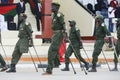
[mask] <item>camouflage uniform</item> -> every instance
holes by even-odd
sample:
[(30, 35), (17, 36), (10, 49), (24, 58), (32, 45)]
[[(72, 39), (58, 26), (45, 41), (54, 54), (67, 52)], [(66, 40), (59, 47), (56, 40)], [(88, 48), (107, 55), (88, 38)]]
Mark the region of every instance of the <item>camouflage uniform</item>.
[[(17, 42), (12, 55), (11, 65), (11, 69), (8, 71), (6, 72), (16, 72), (15, 67), (16, 63), (17, 64), (23, 53), (28, 53), (29, 43), (30, 39), (32, 36), (32, 31), (33, 33), (31, 26), (31, 24), (25, 21), (24, 21), (20, 24), (19, 35), (18, 33), (19, 40)], [(26, 17), (24, 16), (25, 14), (21, 17)]]
[[(58, 52), (63, 39), (63, 28), (64, 20), (64, 16), (61, 12), (57, 11), (53, 12), (54, 14), (53, 13), (52, 25), (52, 29), (54, 33), (53, 32), (52, 41), (48, 51), (48, 65), (46, 71), (47, 72), (42, 74), (44, 75), (49, 74), (52, 74), (53, 67), (55, 58), (57, 57), (58, 54), (59, 56)], [(55, 7), (59, 7), (61, 6), (57, 3), (52, 3), (52, 8), (54, 6)]]
[[(96, 41), (94, 45), (94, 50), (92, 56), (93, 57), (92, 64), (92, 69), (88, 71), (91, 72), (96, 72), (97, 71), (96, 68), (96, 64), (98, 60), (98, 56), (99, 56), (102, 50), (102, 48), (104, 44), (104, 38), (106, 35), (107, 34), (109, 36), (111, 36), (110, 32), (108, 31), (105, 24), (104, 25), (104, 20), (102, 15), (98, 15), (97, 17), (96, 15), (95, 23), (96, 21), (95, 25), (96, 23), (95, 28), (96, 26), (95, 31), (95, 33)], [(101, 23), (100, 24), (98, 27), (97, 22)]]
[[(88, 66), (90, 65), (82, 58), (82, 56), (81, 57), (80, 50), (83, 46), (81, 40), (80, 30), (78, 28), (77, 29), (75, 25), (76, 25), (76, 22), (74, 20), (70, 21), (70, 25), (71, 23), (74, 24), (74, 26), (70, 26), (72, 28), (70, 29), (70, 34), (69, 34), (70, 43), (65, 53), (65, 65), (66, 65), (64, 69), (61, 69), (62, 71), (69, 71), (69, 62), (70, 62), (70, 59), (69, 58), (72, 54), (74, 52), (74, 54), (77, 59), (85, 64), (86, 69), (88, 70), (89, 67)], [(74, 51), (75, 51), (75, 52)]]

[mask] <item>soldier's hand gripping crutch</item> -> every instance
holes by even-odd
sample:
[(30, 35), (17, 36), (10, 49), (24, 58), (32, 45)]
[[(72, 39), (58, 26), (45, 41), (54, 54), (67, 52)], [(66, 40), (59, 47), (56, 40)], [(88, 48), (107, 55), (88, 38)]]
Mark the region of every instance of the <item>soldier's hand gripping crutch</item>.
[(33, 42), (33, 41), (32, 37), (29, 42), (31, 42), (29, 44), (31, 48), (32, 46), (34, 50), (39, 62), (42, 67), (43, 72), (45, 72), (44, 68), (39, 57), (36, 49)]

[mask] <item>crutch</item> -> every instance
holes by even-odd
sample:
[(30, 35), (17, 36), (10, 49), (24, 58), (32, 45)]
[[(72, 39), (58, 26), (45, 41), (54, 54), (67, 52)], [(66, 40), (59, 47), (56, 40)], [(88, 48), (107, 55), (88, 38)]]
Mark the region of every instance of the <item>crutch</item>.
[(104, 53), (102, 49), (102, 53), (107, 64), (109, 71), (111, 71), (111, 69), (106, 58)]
[[(72, 45), (70, 39), (69, 41), (73, 50), (76, 55), (77, 58), (79, 59), (79, 58), (77, 54), (77, 53)], [(80, 59), (79, 62), (82, 69), (85, 73), (87, 76), (87, 73), (83, 66), (82, 67), (82, 62), (81, 64)]]
[[(70, 63), (72, 67), (74, 74), (76, 74), (75, 68), (74, 67), (70, 59)], [(64, 47), (65, 49), (65, 45), (63, 45)], [(62, 41), (62, 43), (63, 43), (63, 42)]]
[(117, 55), (117, 54), (114, 43), (113, 38), (111, 38), (112, 42), (113, 50), (114, 48), (114, 53), (118, 61), (119, 61), (119, 59)]
[(34, 45), (33, 46), (34, 50), (39, 61), (40, 65), (42, 65), (42, 69), (44, 73), (45, 71), (42, 64), (37, 52), (37, 51)]
[(84, 53), (85, 51), (86, 57), (87, 57), (89, 62), (90, 62), (90, 58), (88, 56), (86, 51), (84, 47), (83, 48)]
[[(3, 51), (6, 58), (7, 59), (7, 56), (4, 48), (2, 44), (2, 39), (1, 32), (1, 28), (0, 31), (0, 39), (1, 39), (0, 43)], [(9, 64), (8, 60), (7, 60), (6, 60), (8, 64)]]
[(33, 63), (36, 70), (37, 73), (38, 71), (38, 70), (36, 66), (35, 62), (29, 49), (29, 53), (31, 57)]

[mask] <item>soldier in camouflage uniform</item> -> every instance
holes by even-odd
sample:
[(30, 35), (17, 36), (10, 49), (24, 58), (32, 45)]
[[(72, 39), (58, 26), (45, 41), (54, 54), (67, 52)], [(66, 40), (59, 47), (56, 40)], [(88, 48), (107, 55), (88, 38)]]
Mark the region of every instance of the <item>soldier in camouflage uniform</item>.
[(118, 71), (118, 70), (117, 66), (120, 53), (120, 17), (117, 21), (116, 30), (117, 28), (117, 38), (118, 38), (117, 42), (115, 46), (115, 50), (116, 50), (114, 53), (114, 61), (115, 67), (111, 70), (114, 71)]
[(21, 14), (20, 20), (23, 22), (20, 24), (19, 34), (18, 35), (19, 39), (16, 44), (15, 48), (12, 55), (11, 65), (9, 70), (7, 71), (8, 73), (11, 72), (16, 72), (16, 67), (15, 67), (21, 57), (23, 53), (28, 53), (29, 48), (28, 50), (29, 46), (30, 47), (29, 41), (30, 43), (32, 39), (32, 31), (33, 33), (31, 26), (31, 24), (27, 22), (26, 23), (27, 15), (25, 14)]
[[(96, 29), (95, 27), (95, 33), (96, 41), (94, 46), (94, 50), (92, 56), (93, 57), (92, 64), (92, 69), (88, 71), (91, 72), (97, 72), (96, 68), (96, 64), (98, 60), (98, 56), (99, 56), (102, 50), (102, 48), (104, 44), (105, 43), (104, 38), (106, 35), (109, 36), (111, 36), (110, 32), (108, 31), (104, 22), (103, 16), (102, 15), (98, 15), (97, 17), (96, 15), (95, 21), (95, 25)], [(110, 45), (109, 44), (109, 46), (110, 46)]]
[(58, 54), (59, 56), (58, 52), (63, 39), (63, 32), (64, 26), (63, 28), (64, 22), (64, 16), (60, 11), (59, 13), (60, 4), (58, 3), (52, 3), (52, 10), (53, 14), (52, 25), (52, 29), (54, 33), (53, 32), (52, 41), (48, 51), (48, 65), (45, 73), (41, 74), (44, 75), (48, 75), (52, 74), (53, 67), (55, 58), (57, 57)]
[[(71, 40), (67, 40), (71, 42), (70, 43), (66, 51), (65, 56), (65, 68), (60, 70), (65, 71), (69, 71), (69, 65), (70, 59), (69, 58), (72, 54), (74, 52), (75, 57), (80, 61), (84, 63), (87, 71), (89, 68), (89, 63), (85, 61), (82, 57), (80, 53), (80, 49), (84, 48), (83, 47), (81, 40), (80, 31), (77, 27), (76, 29), (76, 23), (74, 20), (70, 21), (69, 21), (71, 29), (70, 30), (69, 39)], [(77, 51), (75, 52), (73, 51)]]

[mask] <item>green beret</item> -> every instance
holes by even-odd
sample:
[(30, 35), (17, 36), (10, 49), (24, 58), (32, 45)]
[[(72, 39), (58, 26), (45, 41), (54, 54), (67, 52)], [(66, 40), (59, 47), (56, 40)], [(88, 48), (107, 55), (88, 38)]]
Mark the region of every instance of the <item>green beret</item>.
[(56, 2), (53, 2), (52, 5), (54, 5), (60, 7), (60, 4)]
[(98, 15), (94, 18), (97, 19), (104, 19), (102, 15)]

